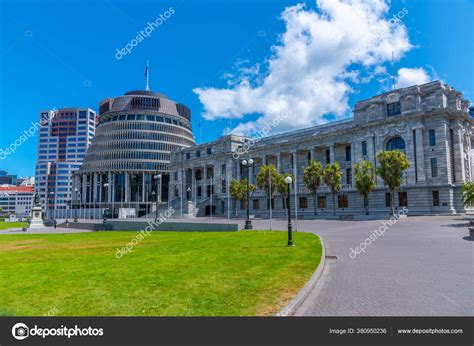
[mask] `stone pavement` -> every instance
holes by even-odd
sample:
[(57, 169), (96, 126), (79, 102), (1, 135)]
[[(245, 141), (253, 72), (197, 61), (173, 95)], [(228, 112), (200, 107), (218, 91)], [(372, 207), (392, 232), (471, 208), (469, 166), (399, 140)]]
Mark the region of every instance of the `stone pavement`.
[[(329, 259), (322, 280), (296, 312), (296, 315), (323, 316), (474, 316), (474, 241), (470, 241), (468, 237), (467, 221), (461, 216), (431, 216), (402, 218), (394, 226), (388, 226), (383, 236), (378, 238), (353, 259), (349, 257), (350, 249), (360, 245), (374, 229), (379, 229), (383, 220), (364, 221), (298, 220), (299, 231), (313, 232), (322, 236), (326, 245), (327, 255), (336, 255), (339, 259)], [(268, 229), (268, 220), (254, 220), (254, 229)], [(286, 229), (287, 222), (281, 220), (273, 222), (273, 229)]]

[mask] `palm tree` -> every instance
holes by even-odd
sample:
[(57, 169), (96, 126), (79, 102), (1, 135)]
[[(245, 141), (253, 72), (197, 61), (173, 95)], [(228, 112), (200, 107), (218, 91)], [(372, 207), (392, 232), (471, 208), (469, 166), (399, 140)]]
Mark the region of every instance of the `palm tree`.
[[(238, 201), (242, 204), (244, 200), (245, 202), (246, 196), (246, 191), (242, 181), (237, 180), (235, 179), (231, 181), (230, 186), (230, 194), (232, 198), (236, 201)], [(237, 217), (238, 212), (237, 203), (235, 203), (235, 211)]]
[(342, 174), (339, 164), (336, 162), (332, 164), (327, 164), (324, 169), (324, 174), (323, 179), (324, 183), (328, 186), (332, 194), (333, 204), (333, 214), (336, 215), (335, 197), (340, 190), (342, 186), (341, 181), (342, 183)]
[(366, 160), (359, 161), (354, 166), (356, 188), (360, 194), (362, 194), (364, 198), (364, 207), (367, 215), (369, 215), (369, 201), (368, 197), (369, 193), (375, 189), (376, 186), (375, 177), (376, 179), (374, 167), (372, 163)]
[[(288, 185), (285, 181), (285, 178), (289, 176), (291, 177), (294, 182), (294, 176), (291, 174), (287, 173), (277, 174), (276, 184), (276, 188), (282, 199), (282, 205), (284, 206), (286, 202), (287, 201), (288, 201)], [(286, 209), (288, 210), (290, 206), (288, 204)], [(290, 184), (290, 192), (291, 190), (291, 185), (293, 184)]]
[(310, 160), (309, 165), (305, 169), (303, 175), (303, 180), (305, 185), (312, 195), (314, 199), (314, 215), (317, 215), (317, 192), (321, 184), (324, 173), (324, 169), (322, 165), (319, 161)]
[(394, 192), (400, 187), (403, 182), (403, 172), (411, 166), (406, 156), (403, 152), (396, 150), (392, 150), (390, 151), (380, 151), (377, 156), (380, 163), (380, 166), (376, 169), (377, 174), (381, 177), (387, 187), (390, 194), (391, 208), (391, 214), (394, 215), (395, 214), (394, 205)]
[(462, 201), (463, 206), (464, 208), (471, 207), (474, 205), (474, 182), (468, 182), (461, 187)]
[(278, 173), (274, 165), (262, 165), (257, 176), (257, 187), (264, 190), (269, 201), (269, 210), (271, 207), (271, 200), (274, 195), (277, 183), (276, 182), (278, 178)]

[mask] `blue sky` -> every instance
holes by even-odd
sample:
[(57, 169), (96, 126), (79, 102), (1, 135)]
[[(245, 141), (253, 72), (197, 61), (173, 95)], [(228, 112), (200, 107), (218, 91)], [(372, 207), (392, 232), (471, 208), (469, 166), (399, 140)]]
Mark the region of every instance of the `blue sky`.
[[(353, 31), (367, 32), (367, 28), (351, 17), (328, 20), (329, 30), (317, 31), (328, 12), (336, 16), (346, 13), (327, 0), (319, 2), (307, 1), (304, 7), (294, 8), (297, 1), (136, 1), (0, 1), (0, 148), (7, 148), (37, 119), (39, 110), (72, 106), (97, 108), (102, 99), (145, 87), (144, 72), (146, 60), (150, 60), (150, 88), (191, 107), (193, 119), (192, 123), (197, 142), (201, 141), (198, 124), (202, 120), (202, 141), (212, 140), (230, 129), (237, 133), (250, 133), (258, 128), (259, 123), (280, 110), (279, 100), (305, 103), (293, 109), (299, 124), (288, 122), (277, 130), (284, 131), (350, 116), (350, 109), (357, 101), (388, 89), (391, 70), (387, 50), (395, 50), (395, 82), (403, 84), (403, 80), (441, 79), (464, 93), (466, 98), (473, 99), (473, 26), (474, 2), (465, 0), (444, 0), (392, 1), (385, 12), (375, 8), (358, 7), (369, 14), (377, 26), (406, 8), (396, 31), (376, 39), (397, 41), (393, 48), (380, 49), (384, 42), (371, 40), (360, 52), (360, 60), (348, 63), (342, 59), (336, 66), (334, 57), (341, 57), (341, 44), (333, 45), (334, 40), (339, 39), (344, 43), (347, 30), (341, 27), (354, 25)], [(37, 138), (32, 138), (21, 145), (14, 154), (0, 161), (0, 169), (6, 169), (21, 176), (34, 174)], [(175, 12), (121, 60), (115, 59), (116, 49), (123, 47), (171, 6)], [(294, 57), (304, 59), (305, 70), (286, 64), (291, 58), (292, 50), (302, 45), (308, 44)], [(324, 80), (308, 102), (304, 87), (318, 82), (317, 77)], [(278, 89), (272, 87), (272, 80), (278, 81)], [(342, 34), (336, 38), (327, 35), (338, 33)], [(294, 88), (300, 77), (302, 82)]]

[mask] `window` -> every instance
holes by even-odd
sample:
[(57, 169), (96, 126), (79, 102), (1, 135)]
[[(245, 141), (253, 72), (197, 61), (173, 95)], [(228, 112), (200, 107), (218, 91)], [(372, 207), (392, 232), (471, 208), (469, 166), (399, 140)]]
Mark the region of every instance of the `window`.
[(398, 192), (399, 204), (400, 207), (406, 207), (408, 206), (407, 199), (407, 192)]
[(188, 153), (190, 152), (186, 153), (186, 159), (189, 160), (190, 158), (190, 153)]
[(387, 192), (388, 193), (385, 193), (386, 208), (387, 207), (391, 207), (392, 203), (391, 202), (391, 194)]
[(352, 185), (352, 170), (351, 168), (347, 168), (346, 171), (346, 184), (348, 185)]
[(432, 194), (433, 206), (440, 206), (439, 195), (439, 191), (432, 191)]
[(201, 155), (200, 150), (197, 150), (196, 153), (196, 157), (200, 157)]
[(222, 164), (221, 167), (221, 174), (224, 175), (226, 174), (226, 164)]
[(226, 193), (227, 192), (227, 188), (226, 179), (222, 179), (221, 184), (221, 191), (222, 193)]
[(347, 208), (348, 206), (348, 199), (347, 195), (339, 195), (338, 198), (338, 207), (341, 208)]
[(438, 176), (437, 163), (437, 158), (431, 158), (430, 162), (431, 164), (431, 174), (432, 178), (436, 178)]
[(389, 140), (386, 145), (386, 150), (405, 150), (405, 144), (404, 140), (400, 137), (394, 137)]
[(308, 207), (307, 197), (300, 197), (299, 200), (299, 207), (303, 209), (309, 208)]
[(347, 146), (346, 145), (345, 150), (346, 161), (351, 161), (351, 146)]
[(200, 197), (202, 196), (202, 188), (203, 187), (199, 186), (197, 188), (197, 196)]
[[(275, 201), (273, 197), (271, 200), (271, 209), (276, 209), (275, 208), (275, 203), (274, 203)], [(267, 209), (270, 209), (269, 206), (269, 201), (267, 198)]]
[(258, 199), (254, 199), (253, 202), (253, 209), (260, 209), (260, 202), (259, 204), (260, 200)]
[(387, 116), (393, 116), (401, 114), (401, 105), (399, 100), (398, 102), (388, 103), (387, 106)]
[(363, 156), (367, 156), (367, 141), (363, 141), (362, 144), (362, 154)]
[(436, 146), (436, 138), (435, 131), (436, 130), (433, 129), (429, 130), (429, 145), (432, 146)]
[(211, 155), (212, 153), (212, 149), (213, 148), (209, 147), (207, 149), (207, 155)]
[(330, 162), (330, 150), (328, 149), (327, 148), (325, 153), (326, 157), (326, 164), (329, 164)]

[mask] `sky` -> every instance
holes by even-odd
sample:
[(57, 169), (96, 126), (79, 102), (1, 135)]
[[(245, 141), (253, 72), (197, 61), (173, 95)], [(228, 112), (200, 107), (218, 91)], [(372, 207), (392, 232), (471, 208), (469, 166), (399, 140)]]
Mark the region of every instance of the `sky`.
[[(41, 110), (68, 107), (88, 107), (98, 111), (98, 103), (105, 98), (119, 96), (130, 90), (144, 89), (146, 84), (144, 74), (147, 59), (149, 63), (150, 88), (188, 106), (192, 113), (192, 125), (197, 143), (206, 142), (228, 133), (252, 135), (277, 116), (286, 114), (270, 134), (299, 129), (349, 117), (356, 102), (392, 89), (439, 79), (463, 92), (466, 98), (474, 101), (474, 45), (474, 0), (398, 0), (389, 2), (381, 0), (326, 0), (312, 1), (238, 0), (120, 1), (107, 0), (67, 1), (44, 1), (0, 0), (0, 154), (14, 142), (37, 121)], [(34, 175), (34, 166), (37, 154), (37, 133), (16, 146), (14, 153), (0, 156), (0, 169), (21, 176)]]

